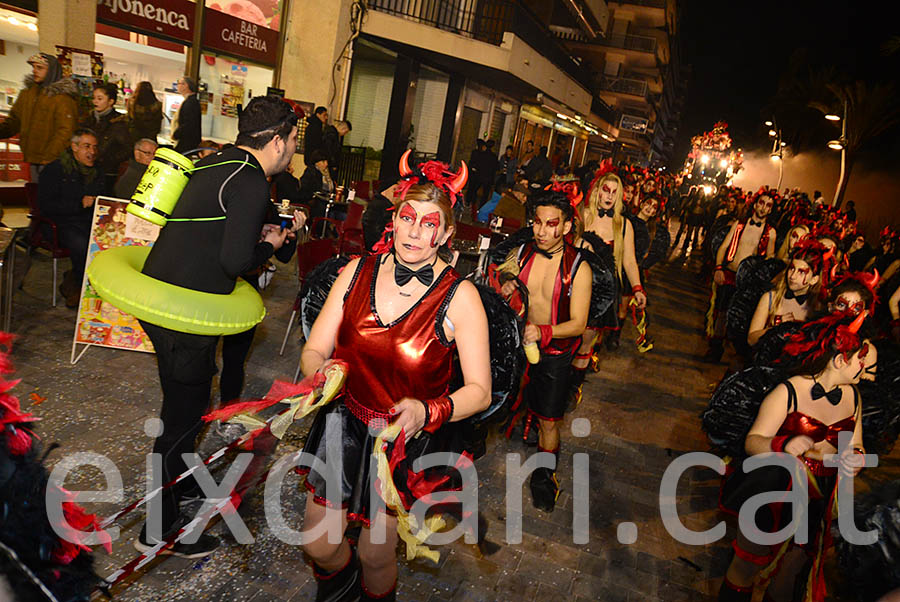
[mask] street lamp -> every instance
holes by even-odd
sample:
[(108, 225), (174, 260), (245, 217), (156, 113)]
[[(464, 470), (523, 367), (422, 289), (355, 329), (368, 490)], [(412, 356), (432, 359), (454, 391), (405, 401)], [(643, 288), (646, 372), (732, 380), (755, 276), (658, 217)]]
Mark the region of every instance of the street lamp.
[(782, 141), (782, 132), (775, 122), (772, 120), (764, 123), (771, 128), (767, 134), (773, 138), (773, 145), (770, 154), (770, 158), (773, 162), (777, 162), (779, 167), (779, 179), (775, 190), (780, 190), (783, 179), (784, 171), (784, 167), (783, 154), (786, 143)]
[(833, 121), (840, 121), (841, 119), (842, 118), (838, 115), (833, 113), (829, 113), (824, 116), (826, 120)]
[[(847, 98), (843, 98), (843, 112), (841, 137), (837, 140), (832, 140), (828, 142), (827, 146), (832, 149), (841, 151), (841, 171), (832, 205), (835, 208), (838, 202), (838, 197), (843, 186), (846, 175), (847, 134), (848, 106)], [(838, 116), (829, 114), (825, 116), (827, 120), (836, 121), (832, 118)]]

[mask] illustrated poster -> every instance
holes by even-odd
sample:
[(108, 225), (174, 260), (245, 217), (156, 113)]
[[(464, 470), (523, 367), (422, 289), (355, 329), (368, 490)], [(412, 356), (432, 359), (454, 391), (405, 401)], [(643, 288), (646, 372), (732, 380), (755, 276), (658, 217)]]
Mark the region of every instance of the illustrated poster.
[[(74, 351), (78, 344), (90, 345), (146, 352), (153, 352), (152, 344), (135, 317), (122, 312), (99, 297), (85, 275), (78, 312), (73, 343), (72, 363), (78, 362)], [(95, 254), (108, 248), (133, 245), (146, 246), (152, 245), (159, 233), (159, 227), (126, 212), (128, 201), (107, 197), (98, 197), (94, 209), (86, 266), (90, 265)], [(79, 356), (84, 353), (85, 347)]]

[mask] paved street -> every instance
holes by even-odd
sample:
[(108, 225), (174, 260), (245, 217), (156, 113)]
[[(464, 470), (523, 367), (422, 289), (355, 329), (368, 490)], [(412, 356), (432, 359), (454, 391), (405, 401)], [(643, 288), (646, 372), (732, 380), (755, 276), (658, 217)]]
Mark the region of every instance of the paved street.
[[(722, 378), (726, 365), (712, 366), (697, 361), (706, 348), (700, 331), (707, 297), (694, 265), (675, 262), (654, 268), (647, 283), (654, 350), (643, 356), (635, 350), (631, 325), (624, 330), (621, 350), (604, 356), (601, 372), (588, 376), (583, 403), (565, 419), (560, 477), (563, 492), (553, 514), (533, 510), (526, 486), (522, 543), (506, 544), (505, 469), (507, 454), (526, 452), (522, 444), (492, 436), (486, 456), (477, 462), (480, 508), (489, 522), (488, 539), (499, 548), (488, 556), (462, 542), (440, 548), (441, 558), (437, 566), (425, 561), (401, 562), (399, 599), (414, 601), (562, 600), (645, 601), (711, 600), (730, 558), (730, 538), (702, 548), (679, 544), (666, 531), (659, 516), (659, 482), (668, 464), (683, 453), (708, 449), (698, 417), (714, 384)], [(76, 365), (69, 365), (75, 312), (50, 305), (50, 260), (37, 254), (22, 289), (15, 294), (13, 330), (20, 335), (13, 354), (22, 381), (15, 390), (26, 409), (44, 418), (38, 428), (45, 445), (61, 443), (48, 459), (49, 466), (76, 452), (97, 452), (111, 459), (121, 472), (128, 501), (144, 492), (144, 465), (152, 443), (143, 430), (145, 420), (158, 415), (161, 395), (153, 355), (91, 347)], [(239, 546), (220, 520), (211, 530), (225, 543), (214, 555), (198, 562), (171, 558), (157, 562), (115, 591), (117, 600), (226, 600), (230, 601), (311, 600), (315, 586), (300, 549), (280, 542), (266, 526), (260, 491), (249, 496), (240, 512), (256, 542)], [(264, 294), (269, 315), (259, 329), (248, 365), (247, 397), (264, 395), (274, 378), (291, 379), (300, 353), (294, 333), (282, 358), (278, 353), (296, 290), (295, 266), (280, 266), (272, 285)], [(718, 478), (711, 470), (686, 471), (678, 489), (678, 511), (687, 527), (703, 531), (722, 519), (716, 511)], [(573, 544), (572, 453), (586, 452), (590, 462), (589, 543)], [(97, 571), (105, 576), (137, 555), (131, 544), (143, 515), (127, 515), (111, 555), (97, 551)], [(298, 492), (298, 476), (288, 475), (282, 491), (285, 520), (295, 529), (301, 527), (304, 495)], [(876, 469), (864, 472), (862, 487), (900, 475), (900, 453), (896, 451)], [(98, 488), (103, 480), (94, 468), (73, 471), (65, 483), (70, 490)], [(210, 453), (241, 431), (232, 427), (207, 434), (201, 449)], [(310, 418), (295, 424), (277, 453), (298, 450)], [(617, 532), (627, 534), (623, 521), (635, 524), (638, 539), (631, 546), (617, 542)], [(572, 420), (588, 418), (591, 433), (578, 439), (572, 435)], [(88, 504), (88, 509), (103, 516), (125, 504), (121, 503)]]

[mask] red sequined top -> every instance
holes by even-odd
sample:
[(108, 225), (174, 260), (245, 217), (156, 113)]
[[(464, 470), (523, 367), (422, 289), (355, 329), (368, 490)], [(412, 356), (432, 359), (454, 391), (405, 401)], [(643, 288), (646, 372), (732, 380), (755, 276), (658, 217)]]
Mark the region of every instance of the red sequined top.
[(796, 392), (793, 386), (789, 381), (785, 381), (788, 391), (788, 413), (776, 435), (792, 437), (804, 435), (809, 437), (816, 443), (826, 441), (837, 449), (838, 445), (838, 434), (842, 431), (854, 431), (856, 423), (856, 407), (858, 400), (856, 389), (854, 387), (854, 412), (850, 416), (828, 425), (797, 410)]
[(344, 390), (356, 403), (379, 412), (386, 412), (404, 396), (424, 400), (435, 398), (447, 393), (452, 370), (452, 359), (455, 343), (445, 340), (442, 324), (451, 299), (462, 278), (449, 266), (438, 274), (423, 297), (405, 313), (389, 324), (384, 324), (375, 310), (375, 293), (378, 267), (384, 255), (372, 255), (361, 259), (344, 299), (343, 318), (337, 334), (333, 357), (347, 362), (349, 366)]

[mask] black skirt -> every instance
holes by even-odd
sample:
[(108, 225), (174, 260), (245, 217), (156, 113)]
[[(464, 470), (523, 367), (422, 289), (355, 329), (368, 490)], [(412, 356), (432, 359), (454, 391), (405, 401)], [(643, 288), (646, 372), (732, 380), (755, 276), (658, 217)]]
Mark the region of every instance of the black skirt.
[[(313, 468), (303, 467), (297, 471), (306, 474), (306, 487), (317, 503), (333, 508), (346, 508), (348, 521), (359, 521), (368, 527), (379, 509), (385, 506), (374, 486), (377, 470), (373, 452), (378, 431), (371, 432), (367, 425), (351, 413), (345, 404), (338, 400), (318, 412), (310, 429), (303, 451), (314, 456), (325, 463), (325, 471), (335, 470), (339, 473), (340, 491), (334, 492), (328, 490), (326, 475)], [(407, 510), (427, 491), (459, 489), (460, 480), (458, 472), (450, 467), (439, 466), (411, 475), (412, 464), (418, 457), (435, 452), (458, 452), (459, 430), (456, 422), (445, 425), (434, 434), (423, 432), (405, 444), (405, 458), (393, 470), (393, 480)], [(328, 449), (329, 439), (326, 435), (329, 415), (335, 417), (332, 450)], [(329, 466), (329, 457), (338, 453), (336, 468)], [(390, 460), (395, 443), (388, 443), (387, 455)]]
[[(743, 459), (734, 459), (738, 463), (734, 471), (725, 478), (721, 491), (720, 506), (724, 511), (737, 516), (744, 503), (757, 494), (773, 492), (785, 492), (784, 501), (791, 499), (788, 494), (795, 476), (780, 466), (763, 466), (745, 473), (741, 465)], [(830, 505), (833, 491), (836, 485), (836, 476), (813, 476), (803, 470), (798, 478), (814, 479), (823, 496), (814, 495), (813, 483), (808, 484), (810, 496), (808, 508), (809, 541), (813, 541)], [(757, 509), (755, 519), (757, 527), (762, 531), (768, 533), (777, 532), (789, 524), (792, 518), (792, 507), (779, 503), (770, 503)]]

